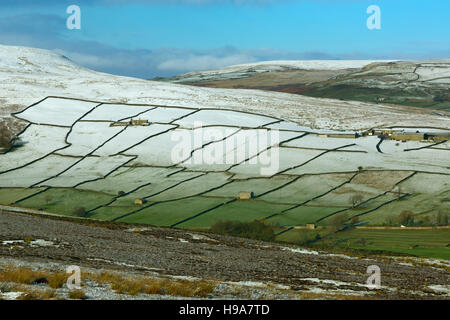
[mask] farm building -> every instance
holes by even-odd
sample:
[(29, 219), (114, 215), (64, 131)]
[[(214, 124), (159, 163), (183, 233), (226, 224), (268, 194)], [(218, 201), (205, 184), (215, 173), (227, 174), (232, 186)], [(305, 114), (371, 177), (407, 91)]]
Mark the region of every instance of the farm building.
[(308, 224), (295, 226), (292, 228), (299, 230), (305, 230), (303, 229), (313, 230), (317, 229), (317, 227), (315, 223), (306, 223)]
[(130, 125), (135, 126), (148, 126), (149, 124), (148, 120), (130, 120)]
[(391, 135), (391, 139), (402, 141), (405, 140), (409, 141), (414, 140), (412, 141), (417, 141), (428, 140), (424, 137), (426, 136), (422, 133), (408, 133), (402, 132), (400, 133), (395, 133)]
[(354, 139), (359, 137), (359, 134), (357, 133), (334, 133), (332, 134), (328, 134), (327, 136), (331, 138), (347, 138)]
[(441, 132), (437, 133), (426, 133), (424, 134), (424, 138), (425, 140), (442, 141), (450, 140), (450, 132)]
[(379, 129), (373, 129), (372, 131), (372, 135), (377, 135), (390, 136), (395, 133), (399, 131), (394, 129), (388, 128), (381, 128)]
[(150, 124), (148, 120), (131, 120), (129, 121), (119, 121), (111, 123), (110, 126), (149, 126)]
[(144, 199), (139, 198), (134, 200), (134, 204), (138, 205), (142, 205), (146, 203), (146, 200)]
[(306, 223), (306, 228), (311, 230), (315, 230), (316, 229), (316, 225), (313, 223), (308, 223), (307, 225)]
[(252, 192), (248, 192), (242, 191), (238, 193), (238, 199), (241, 200), (249, 200), (253, 198), (254, 198), (254, 193)]
[(375, 131), (376, 130), (373, 129), (369, 130), (361, 132), (361, 136), (373, 136), (375, 135)]

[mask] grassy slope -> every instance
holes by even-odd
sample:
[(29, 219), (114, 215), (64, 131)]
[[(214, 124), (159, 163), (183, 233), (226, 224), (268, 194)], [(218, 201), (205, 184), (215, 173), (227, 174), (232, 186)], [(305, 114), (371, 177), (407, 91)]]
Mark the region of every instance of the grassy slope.
[[(327, 236), (328, 229), (321, 229), (317, 231), (307, 231), (307, 238), (312, 239), (317, 232), (322, 236), (321, 240), (313, 242), (312, 246), (325, 247), (330, 249), (337, 248), (344, 250), (354, 249), (368, 251), (382, 251), (428, 257), (433, 258), (450, 259), (450, 250), (447, 246), (450, 242), (450, 230), (350, 230)], [(108, 207), (99, 209), (89, 215), (96, 219), (109, 220), (139, 209), (143, 210), (119, 220), (121, 222), (170, 226), (203, 211), (217, 206), (232, 199), (217, 197), (195, 197), (187, 199), (158, 204), (145, 208), (135, 205), (129, 199), (120, 200)], [(180, 224), (178, 227), (189, 229), (206, 229), (217, 221), (224, 220), (250, 221), (264, 218), (274, 213), (281, 212), (291, 206), (256, 200), (238, 201), (220, 206), (197, 217)], [(98, 192), (82, 191), (64, 188), (52, 188), (18, 204), (23, 207), (38, 208), (51, 212), (73, 216), (73, 208), (82, 204), (88, 210), (110, 201), (113, 197)], [(312, 207), (303, 206), (267, 220), (267, 223), (278, 225), (295, 225), (310, 222), (338, 208)], [(12, 188), (8, 189), (2, 188), (0, 192), (0, 204), (8, 204), (20, 198), (32, 194), (30, 189)], [(277, 236), (278, 241), (297, 243), (305, 239), (305, 230), (298, 230), (294, 229)], [(384, 217), (398, 212), (392, 208), (386, 208), (389, 212), (377, 212)], [(369, 217), (377, 222), (378, 218), (375, 210)], [(366, 243), (361, 242), (362, 237)], [(414, 202), (418, 199), (412, 198)]]
[[(380, 230), (366, 229), (351, 229), (353, 230), (343, 231), (330, 236), (324, 236), (326, 231), (305, 231), (310, 233), (309, 237), (311, 238), (313, 233), (321, 233), (323, 238), (310, 244), (310, 246), (320, 248), (339, 248), (343, 250), (351, 250), (353, 249), (365, 251), (382, 251), (424, 257), (443, 259), (450, 260), (450, 247), (446, 247), (450, 242), (450, 230), (427, 229), (423, 230), (393, 229)], [(292, 242), (294, 243), (304, 238), (305, 230), (291, 230), (277, 237), (278, 241)], [(364, 239), (363, 243), (360, 239)]]
[[(221, 205), (235, 198), (238, 188), (226, 188), (222, 191), (218, 190), (214, 191), (215, 197), (210, 193), (206, 196), (199, 196), (160, 203), (144, 208), (152, 203), (149, 202), (142, 207), (133, 203), (135, 198), (132, 193), (126, 197), (119, 198), (106, 207), (102, 207), (89, 213), (89, 217), (104, 220), (110, 220), (143, 208), (139, 213), (131, 215), (122, 221), (129, 222), (168, 226), (207, 210), (214, 209), (181, 225), (183, 227), (207, 227), (220, 220), (229, 220), (250, 221), (256, 219), (265, 219), (268, 224), (289, 227), (314, 222), (323, 225), (327, 225), (330, 219), (335, 213), (343, 210), (348, 217), (359, 215), (359, 220), (370, 225), (382, 225), (390, 218), (396, 218), (403, 210), (410, 210), (415, 216), (417, 222), (427, 217), (433, 219), (438, 212), (450, 212), (449, 190), (438, 194), (415, 194), (402, 200), (396, 200), (395, 193), (390, 193), (370, 201), (360, 207), (352, 208), (350, 204), (338, 206), (332, 200), (313, 204), (313, 202), (298, 206), (293, 203), (287, 203), (284, 197), (274, 196), (277, 192), (284, 195), (290, 194), (290, 189), (296, 190), (295, 185), (291, 184), (284, 188), (268, 194), (273, 196), (269, 199), (261, 198), (243, 201), (237, 201)], [(12, 188), (0, 188), (0, 204), (7, 205), (36, 193), (39, 193), (17, 203), (18, 206), (39, 209), (54, 213), (73, 215), (73, 208), (82, 206), (88, 211), (111, 202), (114, 196), (99, 192), (66, 188), (52, 188), (40, 193), (43, 188), (30, 189)], [(309, 194), (295, 192), (293, 196), (300, 203), (317, 196), (317, 192)], [(396, 201), (389, 204), (384, 204), (393, 199)]]

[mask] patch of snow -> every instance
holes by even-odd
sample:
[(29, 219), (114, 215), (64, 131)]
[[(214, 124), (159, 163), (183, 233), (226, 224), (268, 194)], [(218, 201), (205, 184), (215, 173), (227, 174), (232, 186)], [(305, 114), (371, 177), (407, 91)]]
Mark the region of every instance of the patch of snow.
[(48, 98), (38, 104), (16, 115), (17, 117), (30, 122), (40, 124), (67, 126), (73, 125), (77, 119), (81, 118), (85, 114), (99, 104), (96, 103), (67, 99)]
[(39, 161), (22, 168), (2, 174), (0, 181), (0, 187), (29, 187), (38, 183), (47, 178), (58, 174), (68, 167), (75, 163), (78, 159), (74, 158), (62, 157), (54, 155), (51, 155)]
[(197, 234), (189, 233), (187, 234), (191, 235), (192, 239), (195, 240), (203, 240), (207, 241), (218, 242), (218, 241), (209, 237), (203, 235)]
[(434, 291), (441, 293), (443, 293), (447, 295), (450, 295), (450, 285), (430, 285), (427, 287)]
[(114, 156), (90, 157), (85, 158), (65, 172), (56, 177), (41, 183), (42, 186), (63, 187), (73, 187), (78, 184), (87, 181), (103, 178), (110, 172), (123, 165), (131, 159), (130, 157), (119, 155)]
[(30, 243), (31, 246), (42, 246), (44, 247), (53, 246), (55, 245), (53, 241), (49, 241), (41, 239), (35, 239), (37, 240), (32, 240)]
[(194, 109), (176, 108), (158, 107), (148, 111), (140, 115), (136, 119), (148, 120), (149, 122), (166, 123), (174, 122), (173, 121), (186, 116), (195, 111)]
[(22, 244), (26, 242), (23, 240), (4, 240), (3, 242), (2, 240), (2, 245), (7, 245)]
[(272, 122), (277, 121), (277, 119), (272, 118), (260, 115), (250, 114), (228, 110), (202, 110), (177, 121), (175, 123), (186, 128), (196, 128), (202, 126), (228, 126), (251, 127), (257, 128), (258, 127), (263, 126)]
[(167, 275), (167, 277), (175, 279), (190, 281), (197, 281), (202, 280), (201, 278), (190, 276), (171, 275)]
[(55, 246), (55, 243), (52, 241), (50, 241), (42, 239), (37, 239), (27, 242), (23, 240), (5, 240), (0, 243), (3, 245), (11, 245), (20, 244), (25, 245), (23, 244), (28, 244), (32, 247), (42, 246), (45, 247), (51, 246)]
[[(175, 127), (175, 125), (156, 124), (152, 124), (149, 126), (135, 126), (128, 127), (122, 132), (117, 136), (112, 139), (98, 149), (93, 155), (106, 156), (110, 156), (123, 151), (144, 140), (152, 136), (156, 136), (162, 133)], [(157, 152), (157, 150), (149, 150), (149, 152)]]
[(104, 262), (107, 263), (115, 265), (141, 269), (151, 271), (163, 271), (163, 269), (157, 268), (153, 268), (144, 266), (140, 266), (132, 264), (124, 263), (126, 262), (115, 261), (99, 258), (87, 258), (87, 260)]
[(85, 156), (90, 153), (124, 129), (126, 127), (111, 127), (108, 122), (77, 122), (73, 127), (67, 139), (71, 146), (58, 152), (58, 154), (72, 156)]
[(267, 284), (262, 282), (250, 281), (240, 281), (238, 282), (226, 282), (226, 283), (235, 285), (240, 286), (250, 287), (265, 288), (267, 287)]
[[(83, 120), (88, 121), (93, 121), (91, 120), (100, 121), (111, 121), (115, 122), (129, 117), (132, 117), (143, 112), (144, 112), (152, 109), (156, 107), (146, 106), (131, 105), (115, 104), (102, 104), (83, 118)], [(140, 118), (138, 115), (136, 119)]]
[(282, 247), (281, 250), (285, 251), (289, 251), (295, 253), (305, 254), (314, 255), (319, 255), (319, 253), (318, 251), (310, 250), (302, 248), (298, 248)]
[(0, 291), (0, 295), (2, 299), (7, 300), (16, 300), (24, 293), (20, 292), (11, 292), (1, 293)]
[(326, 279), (310, 278), (303, 278), (299, 280), (302, 280), (307, 281), (315, 283), (324, 284), (330, 284), (336, 286), (353, 286), (366, 287), (366, 284), (353, 283), (349, 283), (341, 281), (331, 280)]
[(32, 124), (19, 136), (22, 144), (21, 146), (14, 150), (14, 152), (9, 152), (1, 156), (0, 167), (0, 171), (4, 171), (20, 167), (40, 158), (51, 152), (64, 147), (68, 145), (67, 144), (64, 139), (70, 128), (53, 127), (36, 125)]

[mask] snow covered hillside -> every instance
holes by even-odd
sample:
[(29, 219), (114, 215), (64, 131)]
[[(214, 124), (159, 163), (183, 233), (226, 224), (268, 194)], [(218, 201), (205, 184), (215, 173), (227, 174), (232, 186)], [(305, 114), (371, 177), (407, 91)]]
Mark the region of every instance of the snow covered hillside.
[(336, 70), (361, 68), (372, 63), (380, 62), (382, 60), (283, 60), (279, 61), (268, 61), (230, 66), (213, 70), (199, 71), (186, 73), (178, 76), (179, 80), (175, 80), (172, 82), (182, 82), (211, 81), (230, 79), (246, 77), (256, 73), (275, 72), (297, 70)]
[(378, 104), (321, 99), (289, 94), (256, 90), (236, 90), (203, 88), (144, 80), (117, 76), (91, 71), (76, 65), (62, 56), (45, 50), (0, 45), (0, 117), (9, 119), (11, 112), (17, 112), (34, 103), (48, 96), (58, 96), (107, 102), (134, 104), (149, 104), (197, 108), (216, 108), (257, 113), (294, 122), (299, 125), (314, 128), (346, 130), (357, 130), (385, 126), (420, 126), (444, 128), (450, 128), (450, 119), (447, 114), (435, 114), (431, 111)]

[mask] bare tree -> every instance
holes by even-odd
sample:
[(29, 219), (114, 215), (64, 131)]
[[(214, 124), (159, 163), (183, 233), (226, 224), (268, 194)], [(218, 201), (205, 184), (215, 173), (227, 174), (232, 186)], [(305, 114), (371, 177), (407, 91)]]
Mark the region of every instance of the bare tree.
[(52, 201), (52, 196), (48, 195), (45, 196), (45, 201), (47, 205)]
[(3, 123), (0, 123), (0, 148), (4, 148), (6, 149), (10, 148), (13, 144), (13, 138), (14, 136), (10, 129)]
[(448, 215), (446, 213), (442, 213), (440, 210), (437, 215), (436, 220), (438, 226), (447, 226), (448, 224)]
[(397, 198), (400, 199), (402, 194), (402, 190), (400, 184), (397, 188)]
[(345, 228), (345, 223), (348, 219), (346, 214), (344, 213), (333, 216), (332, 219), (331, 217), (329, 224), (335, 232), (339, 231)]
[(86, 215), (86, 209), (83, 207), (76, 207), (75, 209), (74, 207), (73, 214), (76, 216), (81, 217), (85, 217)]
[(351, 203), (353, 208), (357, 207), (358, 205), (362, 203), (363, 199), (363, 196), (359, 194), (357, 194), (353, 195), (350, 199), (350, 203)]
[(414, 215), (412, 212), (408, 210), (405, 210), (401, 212), (397, 219), (400, 224), (403, 225), (407, 226), (415, 224), (414, 223)]

